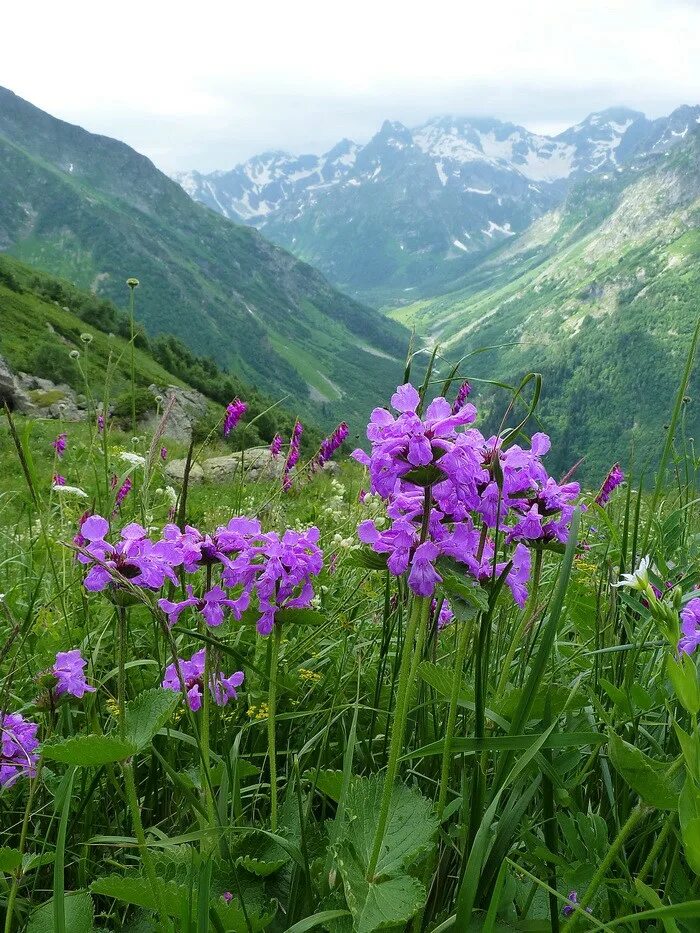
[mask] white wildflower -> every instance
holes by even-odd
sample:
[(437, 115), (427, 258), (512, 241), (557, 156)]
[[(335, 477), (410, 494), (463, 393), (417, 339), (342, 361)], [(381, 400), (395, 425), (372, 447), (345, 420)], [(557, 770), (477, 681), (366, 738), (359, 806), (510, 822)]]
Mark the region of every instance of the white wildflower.
[(631, 574), (622, 574), (619, 582), (612, 585), (616, 587), (627, 587), (640, 591), (649, 589), (650, 584), (649, 579), (648, 572), (650, 565), (650, 559), (648, 556), (642, 558), (636, 571)]
[(144, 457), (133, 452), (123, 451), (119, 455), (120, 459), (135, 466), (144, 466), (146, 461)]
[(81, 498), (88, 498), (88, 495), (85, 491), (78, 487), (67, 485), (61, 485), (53, 484), (51, 488), (53, 492), (80, 497)]

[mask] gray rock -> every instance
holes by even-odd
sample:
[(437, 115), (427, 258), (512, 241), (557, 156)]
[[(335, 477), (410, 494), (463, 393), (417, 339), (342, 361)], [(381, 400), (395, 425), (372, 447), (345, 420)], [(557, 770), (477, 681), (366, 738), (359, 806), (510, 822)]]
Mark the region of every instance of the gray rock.
[[(186, 459), (173, 459), (166, 464), (164, 473), (167, 479), (173, 484), (182, 485), (184, 478)], [(194, 485), (201, 483), (204, 477), (202, 467), (198, 464), (193, 462), (189, 476), (189, 484)]]
[[(171, 385), (163, 387), (152, 385), (148, 389), (154, 396), (163, 398), (160, 407), (161, 413), (169, 406), (170, 400), (174, 399), (165, 427), (164, 436), (186, 443), (190, 440), (194, 424), (206, 414), (208, 407), (208, 402), (205, 396), (193, 389), (187, 389)], [(151, 413), (139, 424), (147, 431), (154, 431), (158, 424), (160, 419), (155, 413)]]
[(260, 479), (272, 480), (281, 477), (283, 466), (283, 458), (273, 458), (267, 447), (247, 448), (249, 449), (229, 455), (207, 459), (202, 464), (205, 480), (209, 482), (225, 482), (232, 481), (240, 471), (242, 465), (245, 478), (249, 481)]

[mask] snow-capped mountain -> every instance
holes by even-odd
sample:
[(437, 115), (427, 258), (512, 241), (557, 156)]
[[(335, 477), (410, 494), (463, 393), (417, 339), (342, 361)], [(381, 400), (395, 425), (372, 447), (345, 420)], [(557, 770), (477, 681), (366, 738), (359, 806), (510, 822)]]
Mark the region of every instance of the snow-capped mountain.
[(614, 172), (640, 158), (663, 153), (699, 125), (700, 107), (681, 107), (666, 117), (651, 121), (638, 111), (618, 107), (589, 115), (584, 121), (553, 137), (536, 134), (516, 125), (489, 118), (437, 117), (411, 129), (388, 120), (364, 147), (345, 139), (324, 154), (295, 156), (279, 151), (260, 154), (231, 170), (204, 175), (192, 171), (175, 176), (190, 196), (233, 220), (257, 226), (265, 235), (318, 267), (337, 284), (368, 299), (397, 299), (428, 279), (441, 284), (460, 274), (479, 254), (527, 227), (534, 219), (560, 202), (571, 184), (593, 173)]

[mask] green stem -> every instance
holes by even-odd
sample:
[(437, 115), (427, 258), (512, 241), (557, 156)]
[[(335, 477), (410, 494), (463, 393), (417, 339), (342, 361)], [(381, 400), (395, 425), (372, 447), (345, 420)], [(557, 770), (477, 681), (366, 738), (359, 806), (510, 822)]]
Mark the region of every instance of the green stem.
[(280, 623), (275, 622), (273, 629), (270, 662), (268, 697), (268, 718), (267, 722), (268, 752), (270, 776), (271, 826), (272, 833), (277, 833), (277, 815), (278, 807), (277, 784), (276, 737), (276, 714), (277, 684), (279, 653), (282, 632)]
[(137, 841), (141, 858), (152, 890), (157, 912), (159, 916), (161, 928), (165, 931), (171, 931), (171, 925), (162, 900), (159, 881), (152, 858), (148, 849), (139, 806), (134, 775), (133, 765), (130, 761), (122, 763), (122, 770), (124, 777), (127, 802), (131, 813), (133, 828)]
[(535, 565), (533, 571), (533, 578), (528, 607), (512, 640), (501, 666), (501, 672), (495, 695), (498, 699), (503, 696), (508, 680), (511, 665), (516, 652), (522, 641), (523, 636), (531, 623), (536, 612), (538, 595), (541, 576), (543, 552), (538, 548), (535, 552)]
[(427, 627), (427, 619), (431, 601), (431, 597), (415, 597), (405, 634), (399, 673), (395, 714), (392, 728), (387, 769), (385, 777), (379, 818), (376, 830), (373, 849), (367, 873), (368, 880), (373, 879), (379, 858), (386, 828), (393, 788), (398, 770), (399, 760), (402, 750), (406, 724), (412, 691), (418, 666), (421, 660)]
[(451, 762), (452, 742), (454, 735), (458, 705), (459, 691), (462, 681), (462, 675), (467, 648), (472, 627), (463, 622), (460, 630), (454, 667), (452, 688), (450, 697), (443, 752), (437, 809), (438, 816), (442, 817), (447, 800), (449, 774)]
[(117, 606), (118, 670), (118, 701), (120, 737), (124, 740), (126, 736), (125, 705), (126, 683), (126, 675), (125, 671), (126, 661), (126, 641), (127, 635), (126, 631), (127, 625), (126, 609), (121, 606)]
[(134, 308), (134, 287), (130, 286), (130, 292), (129, 314), (130, 324), (130, 367), (131, 389), (131, 415), (132, 437), (136, 435), (136, 409), (135, 386), (135, 331)]
[[(31, 780), (27, 802), (25, 808), (18, 848), (19, 852), (23, 857), (27, 838), (32, 805), (39, 782), (42, 765), (42, 759), (37, 763), (36, 775)], [(6, 915), (4, 927), (4, 933), (11, 933), (14, 905), (20, 882), (23, 876), (22, 864), (16, 870), (14, 874), (6, 905)]]
[[(210, 646), (206, 643), (204, 649), (205, 653), (204, 674), (202, 694), (201, 724), (200, 733), (201, 755), (201, 781), (202, 793), (209, 822), (211, 828), (216, 823), (216, 818), (210, 774), (210, 718), (211, 700), (210, 685), (212, 679)], [(206, 837), (201, 844), (202, 851), (206, 850)]]
[(650, 808), (640, 802), (632, 811), (620, 830), (594, 875), (579, 905), (579, 909), (563, 927), (564, 933), (571, 933), (576, 927), (580, 918), (580, 914), (593, 900), (598, 889), (603, 882), (606, 874), (617, 857), (625, 842), (645, 816), (650, 812)]

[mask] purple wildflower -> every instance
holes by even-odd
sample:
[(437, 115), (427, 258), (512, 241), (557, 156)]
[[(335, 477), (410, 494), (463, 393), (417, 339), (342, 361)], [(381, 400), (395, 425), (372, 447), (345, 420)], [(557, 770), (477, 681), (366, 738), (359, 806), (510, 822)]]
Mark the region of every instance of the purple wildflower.
[(228, 598), (224, 590), (218, 586), (214, 586), (200, 598), (194, 596), (193, 586), (188, 585), (186, 589), (187, 598), (178, 602), (173, 602), (164, 598), (158, 599), (158, 604), (168, 617), (168, 623), (171, 627), (176, 624), (182, 612), (189, 607), (195, 608), (203, 617), (208, 626), (215, 627), (221, 625), (224, 620), (226, 607), (238, 621), (250, 603), (250, 593), (246, 590), (235, 600)]
[(127, 476), (126, 478), (118, 490), (115, 497), (115, 511), (119, 508), (132, 489), (132, 480)]
[(52, 443), (52, 445), (58, 458), (62, 458), (65, 452), (67, 445), (67, 433), (60, 433), (55, 439)]
[(59, 474), (54, 474), (52, 480), (52, 484), (55, 486), (64, 486), (66, 483), (66, 479), (63, 475)]
[(167, 461), (168, 452), (167, 448), (163, 445), (160, 450), (160, 457), (163, 462)]
[(282, 436), (278, 433), (276, 433), (269, 447), (270, 453), (273, 459), (277, 459), (280, 453), (282, 446), (283, 441)]
[(471, 392), (472, 387), (469, 382), (465, 380), (460, 386), (453, 404), (452, 409), (453, 414), (457, 413), (462, 408), (463, 408)]
[(619, 465), (619, 463), (615, 463), (610, 470), (597, 495), (595, 501), (599, 506), (604, 506), (609, 500), (612, 493), (624, 480), (624, 474)]
[[(568, 894), (567, 899), (568, 903), (562, 908), (562, 915), (567, 917), (573, 914), (577, 905), (579, 903), (577, 891), (573, 890)], [(589, 907), (585, 909), (587, 913), (592, 913), (592, 909)]]
[[(162, 685), (165, 690), (181, 691), (184, 685), (186, 701), (191, 710), (196, 711), (200, 709), (202, 704), (202, 694), (204, 686), (205, 649), (201, 649), (192, 656), (190, 660), (179, 659), (178, 664), (173, 663), (167, 667)], [(210, 693), (216, 704), (224, 707), (229, 701), (237, 698), (237, 688), (245, 681), (243, 672), (238, 671), (225, 678), (223, 673), (212, 674), (209, 686)]]
[(227, 437), (231, 431), (235, 428), (246, 411), (248, 406), (237, 397), (227, 406), (225, 415), (223, 431), (224, 436)]
[(687, 604), (680, 613), (681, 621), (681, 630), (683, 634), (678, 643), (678, 652), (687, 655), (693, 654), (700, 644), (700, 598), (693, 598)]
[(104, 432), (105, 426), (105, 419), (104, 415), (100, 414), (97, 417), (97, 429), (100, 434)]
[(290, 440), (289, 449), (284, 465), (282, 485), (284, 491), (290, 491), (292, 484), (291, 472), (299, 460), (300, 452), (301, 437), (303, 432), (303, 426), (301, 422), (297, 420), (294, 426)]
[(55, 690), (56, 695), (68, 694), (81, 699), (86, 692), (95, 692), (95, 688), (87, 684), (84, 671), (87, 661), (83, 659), (79, 649), (57, 653), (52, 672), (58, 681)]
[[(454, 620), (454, 615), (452, 611), (448, 600), (444, 599), (442, 602), (439, 613), (436, 620), (437, 629), (440, 631), (451, 624)], [(433, 599), (432, 608), (433, 615), (437, 608), (437, 602)]]
[(222, 898), (227, 904), (231, 902), (233, 899), (233, 894), (229, 891), (227, 891), (222, 894)]
[(6, 714), (0, 710), (0, 787), (8, 787), (15, 783), (22, 776), (33, 777), (36, 773), (36, 766), (39, 756), (35, 749), (40, 745), (36, 737), (38, 725), (26, 720), (19, 714)]
[(338, 426), (330, 437), (325, 438), (322, 442), (320, 448), (313, 461), (314, 466), (321, 467), (328, 461), (339, 448), (348, 436), (349, 430), (347, 423), (343, 421)]

